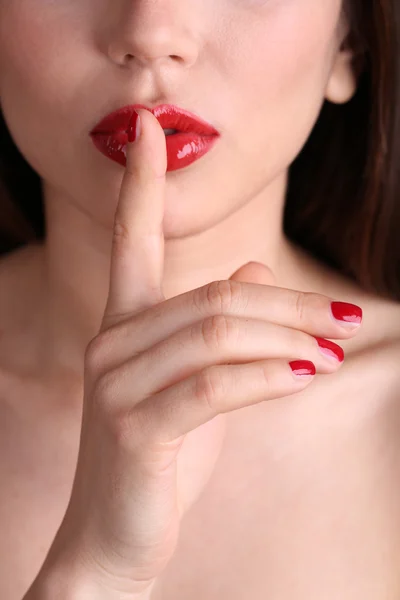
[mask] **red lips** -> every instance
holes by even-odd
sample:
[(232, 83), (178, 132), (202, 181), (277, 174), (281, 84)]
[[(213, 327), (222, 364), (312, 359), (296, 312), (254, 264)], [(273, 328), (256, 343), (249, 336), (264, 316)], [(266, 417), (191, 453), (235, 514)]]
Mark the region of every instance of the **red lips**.
[[(167, 172), (180, 169), (189, 165), (203, 156), (210, 150), (220, 135), (214, 127), (190, 112), (172, 105), (164, 104), (149, 110), (159, 122), (163, 129), (174, 129), (179, 131), (175, 134), (166, 136), (167, 161)], [(127, 131), (133, 110), (137, 108), (149, 109), (144, 105), (137, 104), (124, 107), (110, 114), (98, 123), (90, 133), (96, 148), (106, 156), (126, 167), (126, 155)]]
[(132, 113), (136, 108), (140, 108), (150, 110), (159, 122), (162, 128), (167, 129), (176, 129), (182, 132), (188, 132), (197, 133), (201, 135), (219, 135), (219, 132), (213, 127), (195, 115), (187, 111), (172, 105), (165, 104), (151, 109), (149, 109), (144, 105), (137, 104), (124, 107), (108, 115), (96, 125), (90, 134), (105, 133), (113, 133), (125, 131), (127, 130)]

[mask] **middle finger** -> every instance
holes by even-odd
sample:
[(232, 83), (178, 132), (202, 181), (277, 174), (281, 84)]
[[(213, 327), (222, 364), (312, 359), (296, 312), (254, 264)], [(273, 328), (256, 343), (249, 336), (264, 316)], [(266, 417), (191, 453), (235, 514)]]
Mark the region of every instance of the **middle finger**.
[(324, 295), (259, 284), (226, 280), (213, 282), (171, 298), (157, 305), (151, 307), (101, 334), (100, 347), (104, 362), (111, 368), (133, 355), (144, 351), (176, 332), (205, 318), (219, 314), (261, 320), (297, 330), (319, 338), (348, 339), (354, 336), (358, 331), (362, 316), (361, 308), (351, 304), (341, 303), (342, 315), (347, 306), (349, 315), (354, 315), (359, 322), (354, 324), (338, 321), (334, 315), (338, 308), (333, 298)]

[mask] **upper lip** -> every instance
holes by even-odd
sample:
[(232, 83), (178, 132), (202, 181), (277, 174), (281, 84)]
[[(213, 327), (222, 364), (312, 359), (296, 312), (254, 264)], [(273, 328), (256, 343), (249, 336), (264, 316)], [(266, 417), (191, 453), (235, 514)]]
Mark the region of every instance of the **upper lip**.
[(219, 135), (219, 132), (211, 125), (191, 112), (170, 104), (159, 105), (150, 109), (142, 104), (134, 104), (125, 106), (111, 113), (101, 120), (91, 131), (91, 135), (98, 134), (111, 134), (121, 132), (126, 132), (133, 112), (137, 108), (147, 109), (156, 117), (163, 129), (175, 129), (181, 132), (187, 132), (196, 133), (202, 135)]

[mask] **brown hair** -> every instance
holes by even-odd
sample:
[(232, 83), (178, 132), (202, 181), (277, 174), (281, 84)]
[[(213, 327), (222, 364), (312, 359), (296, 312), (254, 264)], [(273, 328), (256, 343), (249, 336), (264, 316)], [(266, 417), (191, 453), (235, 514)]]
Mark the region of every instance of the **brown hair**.
[[(365, 289), (400, 301), (400, 236), (397, 230), (400, 225), (400, 165), (400, 3), (396, 0), (347, 0), (344, 5), (352, 30), (346, 43), (355, 51), (354, 67), (358, 80), (358, 90), (349, 103), (336, 105), (326, 101), (307, 142), (290, 168), (284, 220), (285, 233), (293, 241), (329, 265), (358, 282)], [(45, 239), (45, 227), (40, 178), (27, 163), (15, 145), (0, 112), (0, 254), (32, 241)]]

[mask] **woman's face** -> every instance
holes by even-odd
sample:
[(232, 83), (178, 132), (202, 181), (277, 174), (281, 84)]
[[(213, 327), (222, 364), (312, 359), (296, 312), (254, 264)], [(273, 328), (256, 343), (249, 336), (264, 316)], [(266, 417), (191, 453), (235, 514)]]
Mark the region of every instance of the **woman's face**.
[(5, 120), (20, 151), (58, 197), (88, 215), (92, 221), (111, 228), (124, 168), (105, 157), (94, 148), (89, 132), (103, 116), (125, 105), (141, 103), (151, 108), (159, 104), (170, 103), (193, 112), (211, 123), (222, 135), (209, 154), (185, 169), (169, 173), (167, 179), (165, 235), (175, 236), (205, 229), (248, 202), (284, 173), (306, 142), (320, 111), (334, 62), (343, 37), (342, 0), (0, 0), (0, 100)]

